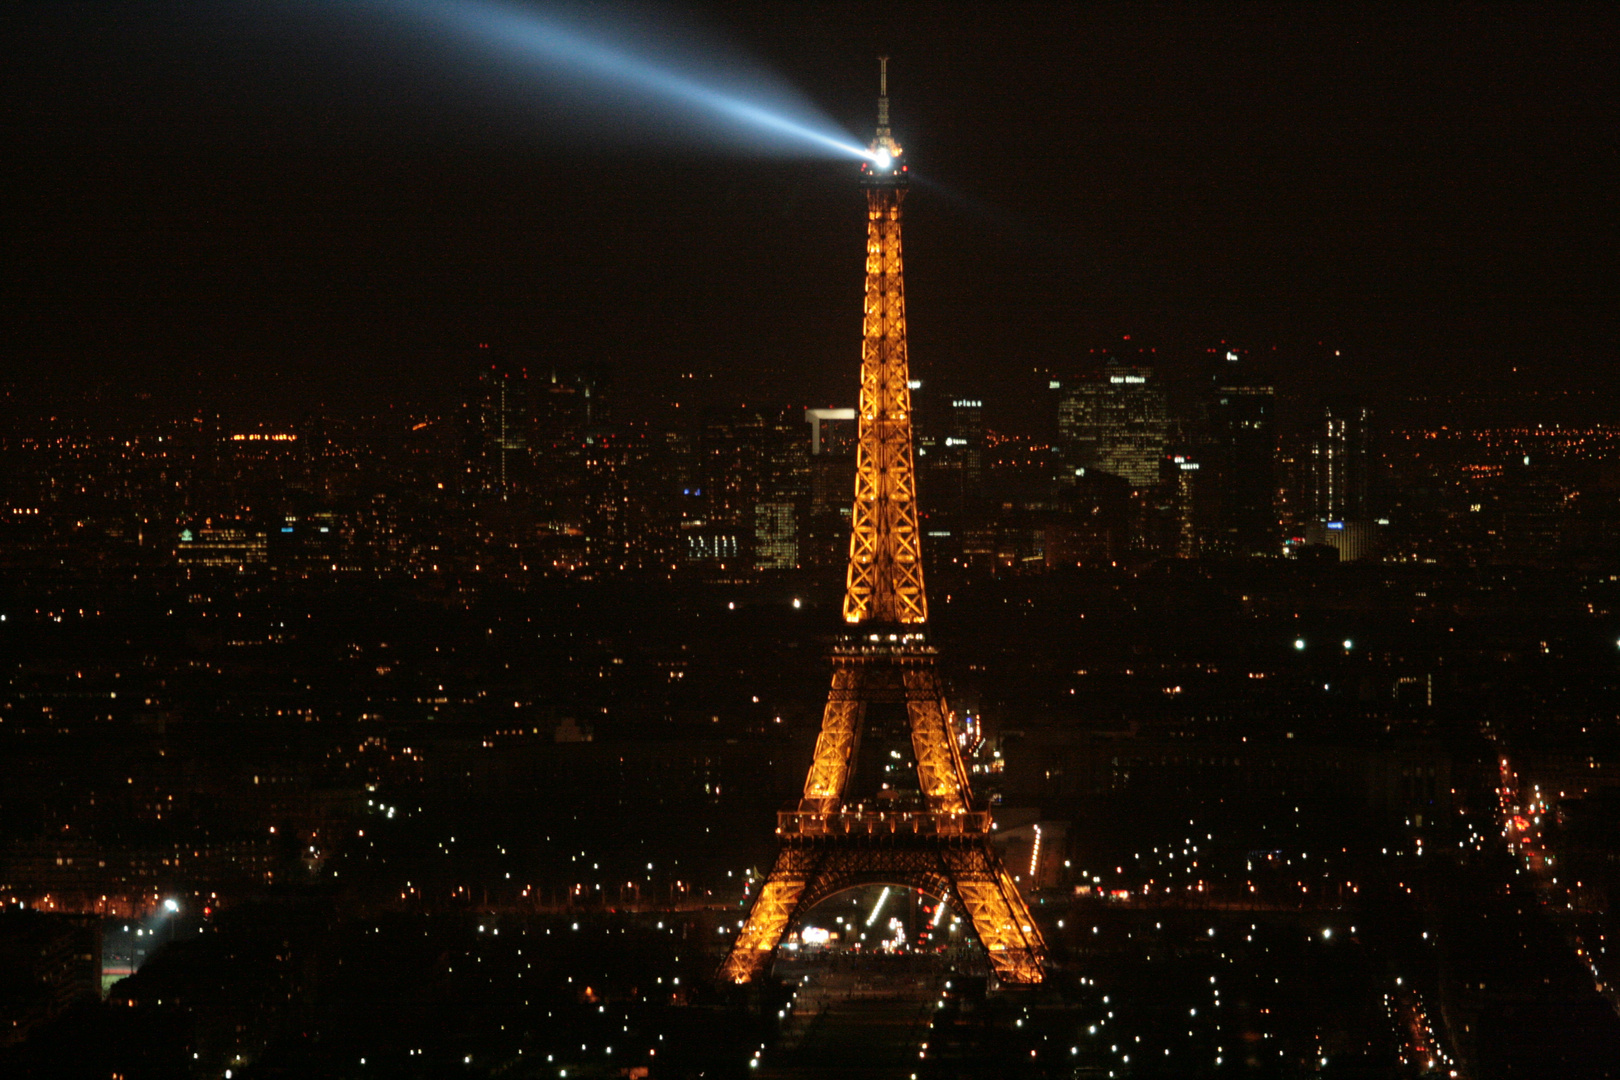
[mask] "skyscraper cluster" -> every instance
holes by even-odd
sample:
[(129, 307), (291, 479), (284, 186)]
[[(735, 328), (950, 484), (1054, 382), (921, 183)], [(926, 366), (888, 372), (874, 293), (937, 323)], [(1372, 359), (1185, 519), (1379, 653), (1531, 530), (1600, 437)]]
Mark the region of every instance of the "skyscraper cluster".
[(1074, 376), (1050, 380), (1056, 395), (1060, 485), (1077, 492), (1105, 490), (1110, 483), (1128, 491), (1128, 521), (1122, 523), (1129, 551), (1178, 557), (1278, 555), (1283, 530), (1278, 514), (1276, 395), (1273, 387), (1258, 378), (1230, 351), (1206, 376), (1185, 387), (1170, 387), (1157, 367), (1112, 359)]

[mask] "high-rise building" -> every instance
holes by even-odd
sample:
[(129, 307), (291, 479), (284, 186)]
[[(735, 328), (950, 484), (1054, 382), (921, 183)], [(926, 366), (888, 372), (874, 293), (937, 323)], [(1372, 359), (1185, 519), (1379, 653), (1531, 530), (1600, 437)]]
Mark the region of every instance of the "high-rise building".
[(1168, 431), (1166, 396), (1154, 368), (1121, 364), (1111, 359), (1100, 372), (1061, 387), (1059, 402), (1059, 430), (1064, 469), (1070, 478), (1080, 469), (1091, 469), (1122, 477), (1139, 489), (1157, 484)]
[(801, 437), (796, 409), (786, 408), (767, 414), (764, 445), (762, 449), (764, 472), (762, 489), (754, 510), (755, 569), (793, 569), (801, 563), (800, 538), (810, 496), (810, 457)]
[(752, 528), (752, 507), (760, 498), (764, 483), (764, 472), (761, 452), (765, 430), (764, 418), (759, 411), (742, 408), (716, 409), (705, 412), (698, 440), (698, 474), (704, 495), (706, 516), (712, 521), (733, 529)]
[(962, 513), (974, 507), (981, 499), (985, 443), (982, 400), (977, 394), (925, 387), (918, 383), (914, 392), (916, 415), (915, 434), (919, 484), (928, 494), (928, 504), (933, 512), (949, 515)]
[(1311, 517), (1319, 521), (1366, 520), (1374, 516), (1372, 504), (1372, 482), (1373, 460), (1370, 408), (1362, 404), (1345, 401), (1328, 401), (1322, 408), (1311, 447), (1311, 461), (1309, 473)]
[(763, 410), (739, 408), (711, 411), (706, 418), (699, 442), (699, 470), (707, 520), (710, 527), (739, 540), (736, 556), (760, 569), (784, 569), (799, 565), (799, 526), (806, 509), (810, 487), (809, 459), (796, 410)]
[(852, 408), (815, 408), (804, 410), (809, 430), (810, 509), (812, 515), (843, 512), (846, 519), (851, 484), (848, 478), (853, 466), (856, 431), (856, 411)]
[(1131, 485), (1121, 477), (1097, 471), (1089, 471), (1059, 489), (1053, 511), (1039, 515), (1044, 536), (1042, 550), (1046, 567), (1105, 564), (1126, 556), (1130, 545), (1132, 497)]
[(666, 435), (644, 425), (625, 425), (587, 434), (580, 461), (582, 473), (578, 487), (578, 519), (583, 528), (582, 545), (588, 565), (602, 570), (670, 565), (678, 554), (673, 532), (678, 495), (679, 470)]
[(1279, 525), (1276, 507), (1276, 458), (1275, 393), (1272, 387), (1229, 378), (1218, 381), (1208, 402), (1208, 444), (1199, 462), (1209, 474), (1200, 478), (1206, 486), (1214, 480), (1215, 502), (1208, 547), (1227, 555), (1275, 555), (1279, 549)]
[(797, 509), (793, 501), (762, 501), (754, 505), (754, 565), (756, 569), (767, 570), (793, 569), (799, 565), (799, 553)]
[(529, 437), (533, 419), (526, 371), (491, 363), (477, 374), (464, 414), (469, 470), (474, 488), (508, 497), (516, 483), (527, 475), (530, 442)]
[(854, 408), (815, 408), (804, 410), (808, 430), (808, 496), (806, 512), (800, 532), (799, 556), (802, 564), (810, 566), (839, 566), (847, 555), (850, 505), (857, 433), (857, 414)]
[(812, 456), (847, 454), (854, 454), (857, 430), (856, 424), (857, 414), (853, 408), (806, 408), (805, 419), (810, 429), (810, 452)]
[(578, 442), (590, 431), (600, 427), (608, 420), (606, 401), (612, 373), (608, 365), (596, 363), (587, 363), (566, 367), (553, 364), (543, 377), (536, 379), (532, 394), (532, 405), (540, 438), (545, 441), (566, 440)]
[(1195, 558), (1210, 553), (1216, 531), (1212, 526), (1217, 501), (1211, 494), (1218, 484), (1215, 472), (1204, 468), (1205, 463), (1189, 452), (1177, 452), (1166, 455), (1161, 461), (1160, 485), (1140, 508), (1143, 515), (1142, 530), (1145, 548), (1165, 556)]

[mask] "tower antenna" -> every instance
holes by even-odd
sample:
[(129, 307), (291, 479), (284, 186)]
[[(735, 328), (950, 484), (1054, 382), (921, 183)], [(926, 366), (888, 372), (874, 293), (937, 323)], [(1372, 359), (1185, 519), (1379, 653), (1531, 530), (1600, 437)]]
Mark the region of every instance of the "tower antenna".
[(889, 105), (887, 91), (887, 67), (888, 57), (883, 55), (880, 59), (880, 95), (878, 103), (878, 116), (876, 136), (876, 141), (879, 146), (885, 146), (892, 141), (889, 124)]

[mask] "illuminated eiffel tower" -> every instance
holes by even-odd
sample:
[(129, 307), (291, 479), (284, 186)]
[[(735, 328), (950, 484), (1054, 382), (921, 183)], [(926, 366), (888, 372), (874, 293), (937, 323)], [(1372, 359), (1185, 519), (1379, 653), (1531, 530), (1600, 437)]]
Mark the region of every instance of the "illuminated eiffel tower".
[(858, 885), (879, 884), (920, 889), (967, 915), (997, 977), (1005, 983), (1030, 984), (1042, 982), (1046, 946), (1016, 885), (989, 843), (991, 813), (974, 801), (926, 632), (927, 617), (915, 486), (901, 245), (902, 204), (907, 190), (907, 169), (889, 130), (885, 60), (876, 135), (861, 173), (869, 207), (858, 442), (851, 542), (842, 616), (850, 629), (832, 651), (832, 684), (815, 753), (798, 807), (778, 814), (779, 853), (719, 974), (724, 980), (745, 984), (766, 970), (783, 935), (797, 918), (824, 899)]

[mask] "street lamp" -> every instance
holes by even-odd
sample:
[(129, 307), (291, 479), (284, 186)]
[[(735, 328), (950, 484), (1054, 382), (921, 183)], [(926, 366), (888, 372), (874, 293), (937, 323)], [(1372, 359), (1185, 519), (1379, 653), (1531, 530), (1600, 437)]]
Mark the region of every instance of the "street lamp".
[(170, 931), (169, 938), (171, 945), (174, 941), (176, 917), (180, 909), (180, 905), (177, 899), (171, 897), (164, 900), (162, 906), (163, 911), (168, 921)]

